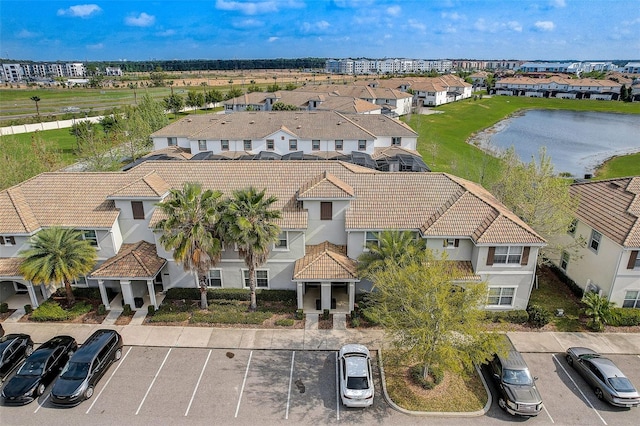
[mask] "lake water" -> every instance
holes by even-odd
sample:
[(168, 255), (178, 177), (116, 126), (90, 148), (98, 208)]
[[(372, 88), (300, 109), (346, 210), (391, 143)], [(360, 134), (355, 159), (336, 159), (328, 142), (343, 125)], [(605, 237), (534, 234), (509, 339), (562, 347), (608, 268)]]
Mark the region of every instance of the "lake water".
[(513, 146), (522, 161), (529, 162), (533, 156), (538, 160), (539, 147), (545, 146), (557, 172), (568, 172), (577, 177), (581, 177), (585, 174), (593, 173), (596, 167), (611, 156), (640, 152), (640, 115), (592, 112), (561, 111), (551, 110), (529, 110), (520, 115), (503, 121), (494, 127), (495, 133), (491, 134), (488, 139), (490, 149), (496, 148), (505, 149)]

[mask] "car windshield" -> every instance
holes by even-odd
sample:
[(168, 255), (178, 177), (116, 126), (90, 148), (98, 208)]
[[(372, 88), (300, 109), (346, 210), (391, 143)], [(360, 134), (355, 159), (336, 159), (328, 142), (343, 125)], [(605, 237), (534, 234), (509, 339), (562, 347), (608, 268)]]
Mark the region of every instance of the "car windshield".
[(27, 360), (19, 370), (16, 374), (20, 376), (38, 376), (42, 374), (43, 368), (43, 363), (38, 360), (31, 361)]
[(517, 385), (529, 385), (532, 383), (532, 379), (528, 370), (519, 370), (505, 369), (503, 375), (503, 381), (508, 384)]
[(90, 365), (86, 363), (68, 362), (64, 368), (61, 374), (61, 378), (68, 379), (82, 379), (86, 377), (88, 373)]
[(347, 388), (349, 389), (360, 390), (364, 390), (369, 388), (368, 380), (367, 377), (348, 377), (347, 382)]
[(608, 379), (608, 380), (611, 385), (616, 391), (621, 392), (635, 392), (636, 390), (631, 382), (625, 377), (612, 377)]

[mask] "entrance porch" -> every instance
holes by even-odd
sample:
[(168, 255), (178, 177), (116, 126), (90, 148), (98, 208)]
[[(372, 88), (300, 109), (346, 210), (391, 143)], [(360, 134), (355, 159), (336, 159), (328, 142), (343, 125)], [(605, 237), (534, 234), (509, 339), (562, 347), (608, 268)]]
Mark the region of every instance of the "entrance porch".
[(350, 313), (353, 309), (353, 299), (352, 295), (355, 291), (355, 283), (332, 282), (322, 283), (317, 282), (313, 283), (298, 283), (298, 298), (300, 298), (302, 291), (302, 307), (299, 302), (299, 308), (304, 310), (305, 313), (322, 313), (324, 309), (328, 309), (333, 313)]

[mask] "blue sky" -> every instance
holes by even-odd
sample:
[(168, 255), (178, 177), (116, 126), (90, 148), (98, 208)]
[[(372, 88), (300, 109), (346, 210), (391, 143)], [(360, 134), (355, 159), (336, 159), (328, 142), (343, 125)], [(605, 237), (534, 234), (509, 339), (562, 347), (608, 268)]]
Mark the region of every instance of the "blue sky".
[(33, 61), (188, 59), (235, 59), (315, 57), (368, 57), (512, 59), (640, 59), (640, 9), (638, 0), (264, 0), (134, 1), (108, 0), (61, 1), (50, 0), (0, 0), (0, 57)]

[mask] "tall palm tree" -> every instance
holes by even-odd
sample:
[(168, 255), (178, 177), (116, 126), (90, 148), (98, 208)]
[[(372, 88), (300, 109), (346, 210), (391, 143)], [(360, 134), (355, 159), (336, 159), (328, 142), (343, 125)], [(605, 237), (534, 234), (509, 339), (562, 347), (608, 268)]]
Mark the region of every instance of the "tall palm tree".
[(196, 287), (199, 287), (201, 294), (201, 308), (205, 310), (208, 306), (206, 294), (206, 276), (210, 268), (216, 264), (220, 259), (222, 247), (218, 231), (220, 215), (220, 204), (221, 192), (209, 190), (203, 191), (200, 184), (187, 182), (183, 186), (182, 190), (172, 189), (167, 199), (158, 204), (158, 208), (167, 216), (158, 222), (156, 229), (163, 232), (159, 240), (167, 252), (173, 250), (173, 257), (175, 261), (182, 264), (185, 271), (193, 274)]
[(39, 101), (42, 99), (38, 96), (34, 96), (30, 98), (30, 99), (35, 102), (37, 111), (37, 115), (39, 116)]
[(42, 229), (30, 239), (31, 248), (19, 252), (19, 256), (23, 258), (20, 268), (21, 274), (36, 285), (47, 284), (64, 285), (68, 304), (72, 305), (75, 301), (71, 286), (72, 281), (90, 272), (96, 263), (97, 255), (96, 249), (86, 240), (82, 240), (82, 235), (79, 231), (57, 227)]
[(223, 216), (223, 222), (225, 241), (236, 244), (240, 255), (243, 259), (248, 269), (249, 285), (251, 295), (250, 310), (254, 312), (257, 308), (256, 295), (256, 269), (266, 262), (272, 243), (276, 242), (280, 233), (280, 228), (273, 220), (280, 218), (280, 211), (269, 209), (278, 199), (274, 196), (265, 196), (266, 190), (258, 191), (252, 187), (246, 189), (235, 191), (232, 196), (225, 204)]
[(372, 242), (367, 245), (368, 251), (363, 252), (358, 259), (358, 269), (360, 274), (364, 277), (371, 278), (377, 270), (384, 268), (385, 260), (392, 259), (396, 264), (403, 265), (416, 261), (420, 261), (425, 254), (426, 245), (423, 239), (416, 239), (416, 234), (410, 231), (387, 230), (377, 234), (378, 242)]

